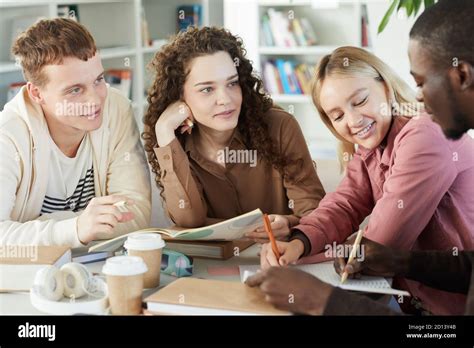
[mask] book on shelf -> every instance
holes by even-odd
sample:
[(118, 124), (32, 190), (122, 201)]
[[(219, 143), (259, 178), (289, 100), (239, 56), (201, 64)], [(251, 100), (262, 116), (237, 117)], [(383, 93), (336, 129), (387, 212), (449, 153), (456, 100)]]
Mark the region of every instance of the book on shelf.
[(0, 247), (0, 292), (25, 291), (29, 291), (33, 284), (36, 272), (45, 266), (52, 265), (59, 267), (71, 261), (71, 249), (67, 246), (48, 246), (26, 245), (6, 245)]
[(131, 98), (132, 76), (132, 71), (129, 69), (110, 69), (105, 72), (105, 80), (110, 86), (115, 88), (119, 90), (122, 94), (128, 98)]
[(294, 61), (279, 59), (268, 60), (263, 63), (263, 77), (264, 85), (268, 93), (273, 94), (293, 94), (291, 95), (311, 94), (311, 81), (315, 71), (315, 67), (309, 64), (303, 63), (298, 64)]
[(308, 46), (315, 45), (316, 45), (318, 41), (317, 36), (310, 22), (307, 18), (302, 18), (301, 20), (301, 24), (304, 36), (306, 38), (307, 44)]
[(312, 46), (317, 44), (317, 37), (311, 24), (308, 19), (304, 17), (300, 18), (291, 18), (281, 11), (278, 11), (273, 8), (269, 8), (261, 17), (261, 41), (263, 46), (293, 47), (302, 46)]
[(262, 16), (261, 27), (261, 43), (267, 46), (274, 46), (276, 45), (273, 38), (272, 30), (270, 25), (270, 21), (269, 17), (267, 13), (266, 13)]
[(198, 27), (202, 26), (202, 5), (198, 4), (194, 4), (190, 5), (183, 5), (177, 7), (177, 32), (186, 30), (189, 26), (193, 26)]
[(23, 86), (26, 85), (26, 82), (22, 81), (23, 82), (19, 82), (11, 83), (8, 88), (7, 97), (7, 102), (13, 99), (18, 93)]
[(134, 233), (158, 233), (175, 240), (190, 240), (213, 241), (232, 241), (242, 239), (246, 233), (254, 230), (254, 229), (263, 225), (263, 215), (261, 209), (256, 209), (252, 211), (230, 219), (226, 220), (207, 226), (195, 228), (184, 228), (180, 227), (162, 228), (149, 228), (122, 235), (112, 239), (101, 242), (89, 248), (89, 252), (94, 251), (114, 251), (120, 248), (124, 243), (128, 236)]
[(367, 5), (363, 3), (361, 10), (362, 13), (361, 18), (361, 46), (364, 47), (371, 47), (372, 45), (370, 33), (369, 28), (369, 23)]
[(79, 9), (77, 4), (72, 4), (68, 5), (58, 5), (57, 9), (58, 17), (72, 19), (79, 22)]
[(141, 23), (142, 41), (143, 47), (148, 47), (152, 46), (152, 39), (151, 39), (147, 20), (146, 19), (144, 7), (142, 5), (140, 13), (141, 19)]
[(280, 78), (282, 82), (284, 94), (302, 94), (302, 93), (299, 87), (299, 84), (294, 73), (294, 66), (292, 61), (286, 61), (282, 59), (277, 59), (276, 64)]

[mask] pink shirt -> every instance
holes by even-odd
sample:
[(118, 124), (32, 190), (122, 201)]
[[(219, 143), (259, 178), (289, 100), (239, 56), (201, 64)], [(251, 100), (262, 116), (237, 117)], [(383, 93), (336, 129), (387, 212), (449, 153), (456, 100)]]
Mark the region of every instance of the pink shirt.
[[(394, 117), (387, 139), (386, 147), (370, 150), (360, 147), (348, 165), (346, 174), (335, 192), (328, 193), (313, 212), (302, 218), (295, 228), (300, 230), (310, 239), (312, 255), (321, 252), (327, 244), (342, 242), (359, 227), (364, 218), (371, 214), (370, 220), (364, 232), (366, 238), (397, 249), (412, 250), (453, 250), (474, 249), (474, 140), (466, 135), (458, 141), (447, 140), (438, 125), (433, 122), (427, 114), (415, 118)], [(414, 296), (420, 298), (425, 308), (436, 314), (462, 314), (465, 306), (465, 296), (436, 290), (413, 281), (402, 279), (400, 284)]]

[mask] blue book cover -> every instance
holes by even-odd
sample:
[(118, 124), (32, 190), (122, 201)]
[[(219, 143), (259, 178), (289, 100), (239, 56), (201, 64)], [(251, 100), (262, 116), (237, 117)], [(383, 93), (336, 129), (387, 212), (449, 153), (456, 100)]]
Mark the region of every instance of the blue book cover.
[(284, 94), (291, 94), (291, 92), (290, 83), (287, 75), (285, 71), (285, 61), (281, 59), (277, 59), (275, 62), (276, 64), (282, 85)]
[(182, 5), (177, 8), (177, 27), (178, 31), (182, 31), (186, 30), (189, 26), (202, 27), (202, 6), (198, 4), (192, 5)]
[(295, 71), (295, 63), (290, 61), (286, 62), (288, 76), (289, 76), (290, 83), (290, 87), (292, 91), (292, 94), (302, 94), (301, 88), (300, 88)]

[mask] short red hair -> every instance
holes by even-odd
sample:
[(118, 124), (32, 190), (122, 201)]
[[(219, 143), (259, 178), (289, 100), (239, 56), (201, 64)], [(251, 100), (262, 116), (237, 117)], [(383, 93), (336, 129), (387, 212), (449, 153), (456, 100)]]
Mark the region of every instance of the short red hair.
[(19, 60), (26, 80), (34, 83), (39, 86), (43, 86), (48, 82), (46, 76), (42, 73), (42, 69), (45, 65), (54, 64), (61, 64), (66, 57), (74, 57), (86, 61), (95, 55), (97, 50), (95, 42), (89, 31), (82, 25), (74, 20), (65, 18), (56, 18), (52, 19), (43, 19), (34, 24), (17, 37), (12, 47), (12, 52)]

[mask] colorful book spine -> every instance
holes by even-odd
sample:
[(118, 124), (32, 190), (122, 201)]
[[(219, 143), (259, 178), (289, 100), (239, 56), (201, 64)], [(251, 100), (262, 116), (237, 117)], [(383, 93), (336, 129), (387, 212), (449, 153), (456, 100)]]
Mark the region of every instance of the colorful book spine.
[(316, 35), (311, 24), (308, 19), (304, 18), (301, 18), (301, 24), (304, 35), (309, 46), (310, 45), (316, 45), (318, 40)]
[(131, 98), (132, 75), (132, 71), (128, 69), (110, 69), (105, 72), (105, 80), (110, 86), (115, 88), (122, 92), (127, 98)]
[(269, 16), (266, 13), (262, 18), (262, 26), (263, 40), (263, 44), (267, 46), (274, 46), (275, 42), (273, 38), (272, 30), (271, 29)]
[(299, 46), (306, 46), (309, 44), (308, 43), (304, 35), (304, 33), (299, 20), (296, 18), (292, 20), (292, 30), (294, 34)]
[(263, 63), (263, 75), (264, 85), (268, 93), (272, 95), (281, 94), (299, 95), (302, 94), (311, 95), (311, 83), (314, 76), (315, 70), (314, 66), (304, 63), (297, 64), (293, 61), (286, 61), (282, 59), (277, 59), (275, 60), (269, 60)]
[(277, 11), (273, 8), (269, 8), (266, 13), (263, 14), (261, 20), (261, 39), (263, 44), (267, 46), (290, 47), (315, 45), (317, 42), (317, 37), (310, 22), (305, 18), (289, 18), (283, 11)]

